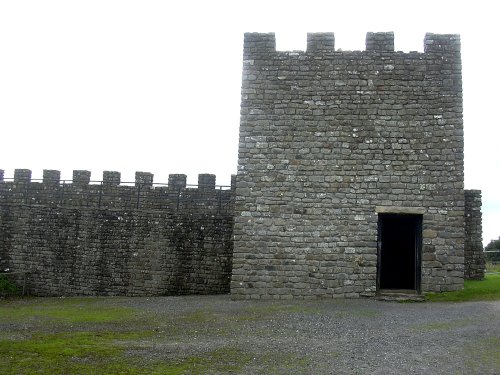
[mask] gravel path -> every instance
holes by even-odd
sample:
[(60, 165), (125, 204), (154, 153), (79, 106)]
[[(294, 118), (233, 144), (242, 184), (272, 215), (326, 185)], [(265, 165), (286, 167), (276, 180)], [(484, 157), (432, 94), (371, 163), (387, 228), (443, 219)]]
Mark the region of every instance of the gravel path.
[(446, 303), (398, 303), (369, 300), (334, 300), (277, 302), (267, 301), (232, 301), (229, 296), (192, 296), (186, 297), (136, 298), (119, 300), (123, 305), (133, 307), (148, 315), (156, 317), (158, 332), (164, 334), (143, 343), (142, 350), (136, 350), (131, 354), (139, 354), (146, 358), (185, 358), (219, 350), (223, 353), (243, 353), (248, 356), (236, 373), (248, 374), (265, 373), (300, 374), (500, 374), (500, 302)]
[[(115, 343), (125, 350), (126, 362), (132, 363), (139, 369), (153, 369), (161, 366), (166, 370), (154, 373), (197, 374), (414, 374), (500, 374), (500, 301), (457, 303), (407, 303), (385, 302), (368, 299), (348, 300), (276, 301), (232, 301), (229, 295), (217, 296), (162, 297), (144, 298), (109, 297), (89, 298), (34, 298), (9, 302), (7, 305), (17, 306), (27, 317), (5, 319), (0, 324), (0, 337), (15, 339), (30, 337), (34, 333), (47, 334), (69, 332), (133, 332), (138, 334), (128, 339), (117, 339)], [(83, 309), (92, 309), (104, 311), (122, 311), (124, 315), (105, 322), (74, 321), (68, 322), (56, 314), (58, 307), (77, 313)]]

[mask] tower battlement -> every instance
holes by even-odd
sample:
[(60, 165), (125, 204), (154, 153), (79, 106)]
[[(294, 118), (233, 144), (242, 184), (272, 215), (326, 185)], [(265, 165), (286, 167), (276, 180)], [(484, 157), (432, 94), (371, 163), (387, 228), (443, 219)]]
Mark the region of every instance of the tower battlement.
[[(440, 34), (426, 33), (423, 43), (424, 49), (424, 53), (432, 53), (453, 54), (460, 53), (460, 36), (457, 34)], [(261, 53), (269, 53), (276, 52), (276, 40), (275, 33), (246, 33), (244, 39), (244, 53), (246, 56), (253, 55), (257, 55)], [(365, 42), (365, 52), (394, 52), (394, 32), (367, 32)], [(302, 53), (313, 54), (319, 52), (336, 52), (335, 47), (335, 33), (307, 33), (307, 50)], [(348, 53), (354, 51), (337, 51), (337, 53)]]

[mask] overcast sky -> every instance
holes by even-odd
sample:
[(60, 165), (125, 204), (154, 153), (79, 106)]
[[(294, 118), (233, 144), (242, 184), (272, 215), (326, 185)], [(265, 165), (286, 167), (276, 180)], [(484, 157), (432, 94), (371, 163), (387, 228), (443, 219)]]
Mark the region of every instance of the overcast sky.
[(122, 172), (122, 181), (133, 181), (135, 171), (154, 172), (156, 182), (166, 182), (170, 173), (186, 173), (189, 183), (197, 183), (197, 173), (215, 173), (219, 184), (229, 184), (231, 174), (236, 174), (243, 36), (244, 31), (276, 32), (279, 50), (305, 49), (307, 32), (335, 31), (336, 47), (345, 50), (363, 50), (366, 32), (395, 31), (395, 49), (405, 51), (423, 51), (424, 32), (461, 33), (463, 62), (466, 188), (482, 189), (484, 242), (500, 236), (500, 197), (498, 193), (500, 165), (498, 105), (500, 81), (498, 71), (498, 14), (492, 1), (274, 1), (270, 0), (234, 1), (60, 1), (0, 1), (0, 168), (5, 170), (5, 177), (12, 177), (14, 168), (33, 169), (33, 178), (41, 178), (43, 169), (60, 169), (64, 179), (71, 179), (73, 169), (92, 170), (92, 179), (101, 180), (103, 169)]

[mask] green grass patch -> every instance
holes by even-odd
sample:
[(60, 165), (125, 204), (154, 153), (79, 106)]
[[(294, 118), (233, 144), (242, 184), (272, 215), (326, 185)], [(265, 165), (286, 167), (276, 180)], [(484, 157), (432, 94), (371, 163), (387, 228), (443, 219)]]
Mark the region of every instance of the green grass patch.
[(0, 322), (18, 322), (35, 319), (48, 320), (65, 323), (107, 323), (115, 321), (121, 321), (133, 318), (135, 310), (123, 307), (117, 307), (101, 306), (99, 298), (47, 298), (49, 299), (21, 300), (11, 300), (4, 303), (0, 304)]
[(359, 317), (365, 317), (369, 318), (370, 317), (374, 317), (380, 315), (380, 314), (378, 311), (370, 309), (361, 309), (361, 308), (354, 311), (352, 315)]
[(174, 316), (140, 312), (122, 305), (119, 298), (29, 298), (0, 301), (0, 325), (4, 324), (5, 329), (0, 334), (0, 374), (146, 374), (174, 374), (240, 373), (250, 366), (255, 366), (263, 373), (286, 373), (286, 369), (306, 369), (311, 359), (301, 353), (282, 351), (253, 352), (252, 348), (232, 346), (221, 340), (222, 345), (209, 345), (207, 350), (190, 344), (201, 338), (225, 337), (239, 334), (247, 320), (269, 319), (278, 314), (309, 313), (318, 311), (316, 307), (274, 304), (266, 304), (229, 314), (210, 309), (197, 310)]
[(171, 375), (192, 374), (198, 375), (209, 373), (233, 373), (239, 371), (252, 360), (252, 356), (243, 350), (227, 347), (197, 355), (189, 356), (185, 358), (161, 364), (157, 364), (153, 370), (152, 374), (167, 374)]
[(486, 272), (493, 273), (500, 273), (500, 263), (493, 264), (492, 262), (486, 262)]
[(488, 274), (483, 281), (469, 280), (464, 281), (464, 289), (459, 291), (436, 293), (427, 293), (425, 297), (427, 301), (438, 302), (458, 302), (475, 301), (500, 300), (500, 274)]
[(179, 317), (177, 320), (182, 323), (189, 324), (202, 324), (210, 322), (214, 322), (218, 319), (217, 318), (212, 311), (201, 310), (185, 314)]
[(121, 355), (125, 348), (118, 344), (118, 340), (129, 340), (144, 336), (145, 335), (134, 332), (123, 333), (107, 332), (66, 332), (54, 334), (36, 334), (24, 340), (0, 340), (0, 374), (59, 374), (120, 373), (133, 373), (134, 367), (124, 361)]
[(182, 336), (195, 333), (210, 336), (227, 336), (236, 333), (240, 328), (240, 324), (244, 322), (268, 320), (275, 316), (283, 314), (308, 314), (317, 313), (321, 310), (315, 307), (301, 305), (270, 303), (263, 303), (262, 305), (245, 308), (233, 314), (220, 314), (210, 309), (199, 310), (184, 314), (181, 316), (171, 318), (168, 323), (164, 328), (168, 330), (171, 335)]
[(127, 348), (134, 347), (134, 340), (142, 340), (148, 336), (147, 332), (66, 332), (55, 334), (37, 334), (25, 340), (0, 340), (0, 373), (8, 375), (29, 374), (142, 374), (186, 374), (229, 373), (239, 371), (252, 360), (252, 356), (241, 350), (232, 348), (222, 348), (208, 352), (176, 359), (144, 361), (141, 365), (137, 356), (126, 355)]
[(472, 323), (471, 319), (459, 319), (455, 320), (441, 322), (437, 322), (419, 325), (415, 327), (415, 331), (437, 331), (450, 330), (466, 326)]
[[(252, 353), (251, 348), (244, 350), (229, 347), (225, 347), (209, 352), (194, 356), (190, 356), (173, 363), (166, 363), (157, 367), (153, 373), (174, 375), (189, 374), (193, 374), (200, 375), (208, 373), (237, 373), (253, 362), (257, 363), (260, 369), (259, 373), (273, 374), (278, 373), (287, 373), (287, 370), (293, 369), (295, 372), (300, 370), (305, 373), (305, 370), (310, 363), (310, 359), (300, 354), (272, 351), (265, 354), (256, 356)], [(337, 356), (333, 352), (332, 356)]]
[(470, 373), (494, 373), (488, 370), (491, 369), (500, 369), (500, 354), (499, 356), (500, 341), (500, 337), (487, 337), (474, 342), (472, 342), (465, 347), (464, 354), (464, 361), (468, 369), (471, 369)]
[(154, 353), (157, 341), (167, 343), (184, 339), (181, 334), (171, 335), (178, 328), (188, 335), (213, 328), (214, 324), (218, 327), (225, 322), (211, 311), (198, 311), (182, 316), (160, 319), (155, 315), (137, 314), (134, 309), (121, 306), (116, 303), (108, 304), (109, 298), (30, 298), (26, 299), (7, 300), (0, 302), (0, 324), (7, 324), (10, 331), (0, 334), (0, 374), (178, 374), (196, 374), (237, 372), (253, 358), (242, 350), (225, 347), (206, 352), (187, 355), (182, 352), (176, 353), (173, 358), (143, 356), (144, 350)]

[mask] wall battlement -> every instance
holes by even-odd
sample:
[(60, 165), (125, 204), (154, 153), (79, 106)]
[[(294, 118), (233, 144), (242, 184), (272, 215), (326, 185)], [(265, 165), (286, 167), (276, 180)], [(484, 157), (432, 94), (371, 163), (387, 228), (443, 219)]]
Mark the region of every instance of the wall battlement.
[(18, 204), (104, 208), (125, 209), (157, 209), (171, 211), (179, 211), (188, 207), (197, 206), (213, 213), (232, 209), (232, 196), (231, 189), (234, 189), (234, 177), (232, 186), (216, 186), (216, 176), (211, 174), (199, 174), (198, 179), (198, 186), (186, 185), (186, 174), (170, 174), (168, 184), (154, 184), (153, 174), (148, 172), (136, 172), (134, 183), (121, 184), (121, 176), (119, 172), (113, 171), (104, 171), (102, 181), (91, 181), (91, 172), (86, 170), (74, 170), (71, 183), (60, 179), (60, 171), (54, 170), (43, 170), (43, 177), (41, 181), (31, 179), (31, 170), (25, 169), (16, 169), (12, 181), (4, 178), (3, 170), (0, 170), (0, 200), (5, 204)]
[[(121, 173), (116, 171), (104, 171), (102, 180), (91, 181), (91, 172), (87, 170), (73, 170), (73, 177), (71, 182), (76, 185), (87, 185), (93, 182), (102, 183), (105, 185), (119, 186), (121, 182)], [(57, 170), (44, 169), (42, 182), (47, 185), (56, 185), (62, 183), (67, 183), (70, 181), (60, 179), (61, 172)], [(152, 187), (154, 182), (153, 179), (154, 175), (149, 172), (141, 172), (139, 171), (135, 173), (135, 186), (143, 186)], [(204, 189), (211, 188), (216, 188), (216, 176), (212, 174), (198, 174), (198, 186)], [(169, 188), (186, 188), (186, 174), (170, 174), (168, 184)], [(15, 169), (14, 173), (13, 182), (17, 182), (22, 183), (31, 182), (32, 171), (28, 169)], [(4, 170), (0, 168), (0, 182), (5, 182)], [(218, 186), (221, 188), (229, 188), (229, 186)], [(128, 185), (130, 183), (124, 182)], [(166, 185), (161, 183), (161, 185)]]

